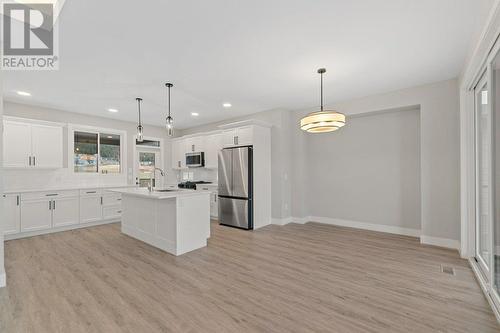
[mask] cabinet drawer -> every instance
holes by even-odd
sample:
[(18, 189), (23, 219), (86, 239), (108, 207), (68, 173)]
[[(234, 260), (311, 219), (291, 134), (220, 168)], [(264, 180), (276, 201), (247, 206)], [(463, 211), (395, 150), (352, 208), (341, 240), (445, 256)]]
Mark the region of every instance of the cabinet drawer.
[(78, 197), (79, 193), (78, 190), (65, 190), (61, 191), (53, 191), (35, 192), (25, 193), (21, 194), (21, 201), (30, 200), (45, 199), (49, 200), (52, 199), (70, 197)]
[(81, 197), (90, 196), (95, 196), (99, 195), (99, 197), (102, 193), (102, 190), (97, 188), (93, 189), (80, 189), (79, 193)]
[(105, 194), (103, 197), (103, 203), (101, 203), (105, 206), (112, 205), (120, 205), (121, 203), (122, 197), (121, 199), (121, 194), (117, 193), (113, 193), (111, 194)]
[(121, 205), (113, 205), (115, 206), (111, 206), (103, 207), (103, 219), (108, 219), (117, 218), (121, 217), (122, 210)]

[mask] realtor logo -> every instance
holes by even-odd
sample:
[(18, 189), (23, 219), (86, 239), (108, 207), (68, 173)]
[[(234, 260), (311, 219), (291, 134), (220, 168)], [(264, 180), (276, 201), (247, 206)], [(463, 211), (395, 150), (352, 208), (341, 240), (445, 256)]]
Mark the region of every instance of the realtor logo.
[(3, 23), (2, 30), (3, 42), (1, 68), (5, 70), (51, 70), (58, 69), (58, 57), (55, 51), (57, 50), (57, 32), (54, 23), (54, 7), (52, 3), (9, 3), (2, 3), (3, 15)]

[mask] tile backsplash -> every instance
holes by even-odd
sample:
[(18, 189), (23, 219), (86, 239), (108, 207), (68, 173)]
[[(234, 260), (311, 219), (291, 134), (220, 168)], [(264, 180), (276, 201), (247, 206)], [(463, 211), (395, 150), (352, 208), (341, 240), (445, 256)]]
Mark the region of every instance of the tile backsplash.
[(218, 174), (216, 169), (194, 168), (191, 169), (178, 171), (179, 175), (178, 178), (179, 182), (192, 181), (207, 181), (216, 183)]

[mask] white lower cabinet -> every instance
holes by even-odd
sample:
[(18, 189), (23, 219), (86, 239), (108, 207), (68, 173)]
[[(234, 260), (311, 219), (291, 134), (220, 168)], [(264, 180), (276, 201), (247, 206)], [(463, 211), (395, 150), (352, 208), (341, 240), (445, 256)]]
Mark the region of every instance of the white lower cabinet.
[(45, 198), (35, 198), (33, 199), (27, 199), (21, 201), (21, 232), (26, 232), (47, 229), (51, 228), (52, 224), (52, 220), (51, 199)]
[(117, 219), (121, 217), (122, 208), (121, 203), (121, 194), (107, 191), (105, 191), (103, 195), (103, 204), (102, 211), (103, 219), (107, 220), (108, 219)]
[(80, 190), (80, 223), (87, 223), (101, 221), (102, 219), (102, 191), (99, 189), (92, 190)]
[(53, 227), (57, 227), (75, 224), (79, 223), (79, 201), (78, 196), (74, 197), (69, 197), (54, 199), (52, 203), (53, 221)]
[(197, 187), (197, 191), (199, 189), (201, 190), (210, 191), (210, 216), (215, 219), (219, 218), (218, 217), (218, 191), (217, 186), (211, 185), (202, 185), (199, 187)]
[(210, 196), (210, 216), (213, 218), (217, 219), (218, 217), (218, 192), (214, 191), (216, 192), (212, 192)]
[(20, 215), (21, 213), (20, 231), (25, 232), (42, 230), (54, 227), (59, 227), (78, 223), (79, 219), (79, 208), (78, 191), (71, 191), (42, 192), (26, 193), (21, 196), (21, 206)]
[(20, 194), (7, 194), (3, 196), (4, 220), (5, 220), (4, 224), (4, 228), (3, 230), (6, 235), (20, 233)]
[(120, 220), (121, 214), (121, 194), (100, 189), (87, 189), (85, 190), (69, 190), (38, 192), (25, 192), (21, 194), (7, 194), (3, 195), (4, 220), (4, 234), (9, 235), (8, 239), (23, 237), (25, 232), (30, 236), (50, 232), (51, 227), (60, 230), (65, 230), (73, 225), (96, 222)]

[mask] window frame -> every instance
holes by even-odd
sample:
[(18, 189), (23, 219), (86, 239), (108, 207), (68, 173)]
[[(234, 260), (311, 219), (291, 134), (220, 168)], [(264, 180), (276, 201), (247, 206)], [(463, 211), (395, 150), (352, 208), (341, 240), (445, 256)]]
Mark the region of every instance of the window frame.
[[(127, 132), (122, 130), (81, 125), (73, 124), (68, 124), (68, 145), (67, 149), (68, 153), (68, 168), (73, 175), (80, 175), (84, 177), (93, 177), (100, 176), (113, 177), (126, 176), (127, 164)], [(75, 132), (83, 132), (97, 134), (97, 149), (98, 161), (97, 172), (90, 172), (86, 173), (82, 172), (75, 172), (74, 167), (75, 167), (74, 158), (74, 138)], [(116, 135), (120, 137), (120, 173), (102, 173), (99, 167), (101, 164), (101, 153), (100, 144), (101, 134)]]

